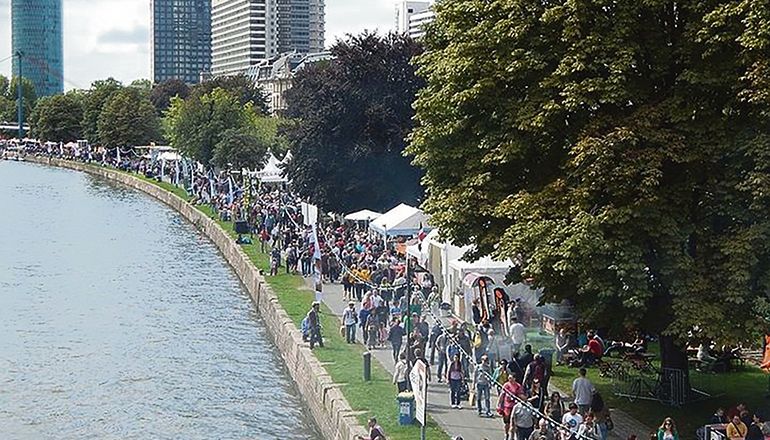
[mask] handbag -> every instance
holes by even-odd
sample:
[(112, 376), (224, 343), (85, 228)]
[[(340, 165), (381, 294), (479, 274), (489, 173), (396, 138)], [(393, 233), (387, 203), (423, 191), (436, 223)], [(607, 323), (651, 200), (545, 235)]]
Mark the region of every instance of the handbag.
[(607, 431), (612, 431), (614, 428), (614, 423), (610, 416), (608, 415), (605, 423)]

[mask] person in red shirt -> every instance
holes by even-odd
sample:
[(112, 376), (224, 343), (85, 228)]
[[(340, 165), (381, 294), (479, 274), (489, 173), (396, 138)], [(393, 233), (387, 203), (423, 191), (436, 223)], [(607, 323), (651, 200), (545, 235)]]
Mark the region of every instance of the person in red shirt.
[(593, 364), (603, 356), (603, 346), (596, 337), (595, 333), (592, 330), (587, 333), (588, 339), (587, 345), (582, 348), (580, 354), (581, 366), (589, 366)]
[(515, 375), (510, 374), (507, 381), (503, 386), (497, 404), (497, 411), (503, 418), (505, 428), (506, 438), (512, 438), (513, 433), (511, 427), (511, 416), (513, 408), (518, 401), (517, 396), (521, 399), (525, 397), (524, 393), (524, 389), (522, 385), (516, 381)]

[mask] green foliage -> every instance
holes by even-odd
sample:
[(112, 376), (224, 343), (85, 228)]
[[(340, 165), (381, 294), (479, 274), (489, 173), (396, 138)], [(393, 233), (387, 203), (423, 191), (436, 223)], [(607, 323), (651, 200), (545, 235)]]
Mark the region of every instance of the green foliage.
[(511, 258), (519, 264), (513, 279), (530, 279), (545, 290), (545, 301), (573, 300), (587, 319), (613, 328), (634, 327), (678, 337), (680, 344), (695, 327), (703, 337), (733, 343), (750, 339), (766, 329), (770, 286), (770, 221), (768, 217), (770, 162), (770, 5), (754, 1), (607, 1), (469, 0), (436, 3), (437, 19), (425, 38), (426, 53), (418, 58), (419, 73), (428, 83), (416, 102), (417, 122), (409, 149), (416, 164), (426, 169), (427, 208), (441, 233), (459, 244), (475, 244), (479, 253)]
[(293, 118), (286, 131), (294, 158), (287, 169), (297, 191), (327, 209), (343, 212), (364, 208), (389, 209), (401, 202), (416, 202), (423, 195), (419, 184), (420, 172), (401, 155), (405, 146), (404, 138), (412, 126), (413, 111), (411, 105), (422, 82), (416, 77), (410, 59), (422, 50), (416, 42), (406, 36), (393, 34), (383, 36), (365, 33), (339, 42), (332, 48), (333, 61), (319, 63), (301, 70), (294, 79), (292, 89), (287, 92), (287, 117)]
[(44, 97), (39, 100), (30, 118), (30, 123), (32, 131), (32, 136), (42, 141), (71, 142), (82, 138), (83, 96), (75, 91), (66, 94)]
[(158, 84), (153, 87), (149, 98), (160, 115), (167, 110), (171, 104), (171, 98), (178, 97), (184, 99), (188, 97), (190, 90), (186, 83), (178, 79), (170, 79)]
[(214, 153), (214, 148), (220, 141), (224, 132), (229, 129), (241, 129), (247, 126), (250, 119), (249, 114), (254, 111), (250, 105), (242, 106), (234, 95), (222, 89), (216, 88), (211, 93), (200, 95), (194, 93), (185, 100), (178, 98), (172, 98), (171, 105), (164, 118), (164, 128), (171, 145), (190, 157), (207, 164), (212, 160)]
[(98, 134), (101, 145), (109, 148), (142, 145), (146, 145), (160, 138), (160, 122), (153, 106), (141, 90), (129, 86), (119, 91), (110, 98), (104, 106), (98, 120)]
[(264, 115), (268, 115), (267, 98), (266, 92), (253, 81), (243, 74), (229, 76), (220, 76), (208, 81), (194, 85), (190, 91), (191, 94), (201, 96), (209, 94), (217, 88), (225, 90), (237, 98), (238, 102), (243, 106), (251, 104), (257, 112)]
[[(37, 101), (37, 97), (34, 86), (31, 80), (25, 77), (22, 81), (23, 113), (23, 117), (25, 121), (29, 118), (34, 108)], [(18, 77), (14, 77), (9, 83), (5, 97), (8, 101), (12, 101), (13, 105), (13, 111), (8, 114), (6, 119), (14, 121), (17, 120), (18, 92)]]
[(10, 85), (10, 83), (9, 79), (5, 76), (4, 75), (0, 75), (0, 96), (7, 97), (8, 90)]
[(82, 123), (83, 137), (88, 140), (92, 145), (99, 145), (103, 144), (103, 140), (99, 136), (99, 129), (98, 124), (100, 116), (105, 105), (113, 96), (123, 89), (122, 83), (112, 78), (105, 80), (95, 81), (87, 92), (84, 102), (83, 119)]
[(219, 167), (226, 168), (229, 166), (236, 170), (261, 168), (264, 164), (269, 147), (269, 139), (265, 138), (259, 137), (247, 130), (235, 128), (226, 130), (222, 135), (220, 140), (215, 146), (212, 162)]

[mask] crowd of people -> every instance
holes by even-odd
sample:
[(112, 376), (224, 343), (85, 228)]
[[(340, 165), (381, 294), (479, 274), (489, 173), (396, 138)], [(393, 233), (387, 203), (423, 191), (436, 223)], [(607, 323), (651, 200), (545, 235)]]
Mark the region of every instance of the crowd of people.
[[(564, 363), (580, 368), (572, 387), (573, 401), (568, 402), (557, 392), (548, 393), (551, 364), (527, 343), (525, 319), (518, 299), (508, 300), (506, 311), (492, 318), (482, 318), (477, 300), (472, 303), (472, 321), (438, 319), (433, 312), (439, 297), (433, 277), (429, 274), (409, 271), (406, 256), (398, 252), (398, 243), (388, 242), (353, 225), (334, 220), (320, 222), (316, 229), (305, 224), (298, 197), (282, 187), (259, 187), (245, 177), (175, 163), (171, 167), (148, 158), (134, 155), (62, 155), (49, 149), (38, 153), (75, 160), (96, 162), (147, 177), (183, 185), (191, 196), (191, 204), (209, 204), (221, 220), (244, 223), (246, 234), (258, 240), (261, 251), (269, 254), (271, 277), (281, 272), (321, 278), (325, 283), (341, 283), (347, 307), (342, 314), (340, 331), (348, 344), (363, 343), (369, 350), (389, 349), (395, 365), (392, 381), (398, 394), (409, 390), (409, 369), (416, 361), (435, 367), (436, 383), (447, 383), (449, 405), (460, 410), (465, 402), (472, 402), (479, 417), (501, 417), (507, 440), (606, 440), (613, 423), (608, 407), (587, 376), (585, 368), (616, 352), (642, 356), (647, 350), (647, 339), (639, 335), (628, 341), (605, 342), (595, 330), (573, 337), (564, 328), (557, 332), (554, 342), (557, 363)], [(729, 439), (761, 440), (768, 434), (760, 417), (739, 406), (729, 412), (717, 411), (713, 423), (722, 423)], [(325, 346), (320, 316), (320, 303), (314, 301), (302, 324), (302, 332), (311, 349)], [(680, 440), (673, 420), (666, 419), (655, 434), (658, 440)], [(385, 438), (382, 429), (373, 418), (369, 424), (371, 438)], [(504, 332), (494, 320), (506, 320)]]

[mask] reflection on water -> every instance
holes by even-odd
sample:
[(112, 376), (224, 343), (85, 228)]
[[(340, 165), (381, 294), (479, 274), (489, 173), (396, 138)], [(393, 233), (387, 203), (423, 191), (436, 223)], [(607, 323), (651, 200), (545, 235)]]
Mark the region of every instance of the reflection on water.
[(0, 161), (0, 340), (0, 439), (246, 439), (320, 438), (298, 396), (248, 298), (211, 243), (167, 207), (133, 190), (79, 173), (30, 164)]

